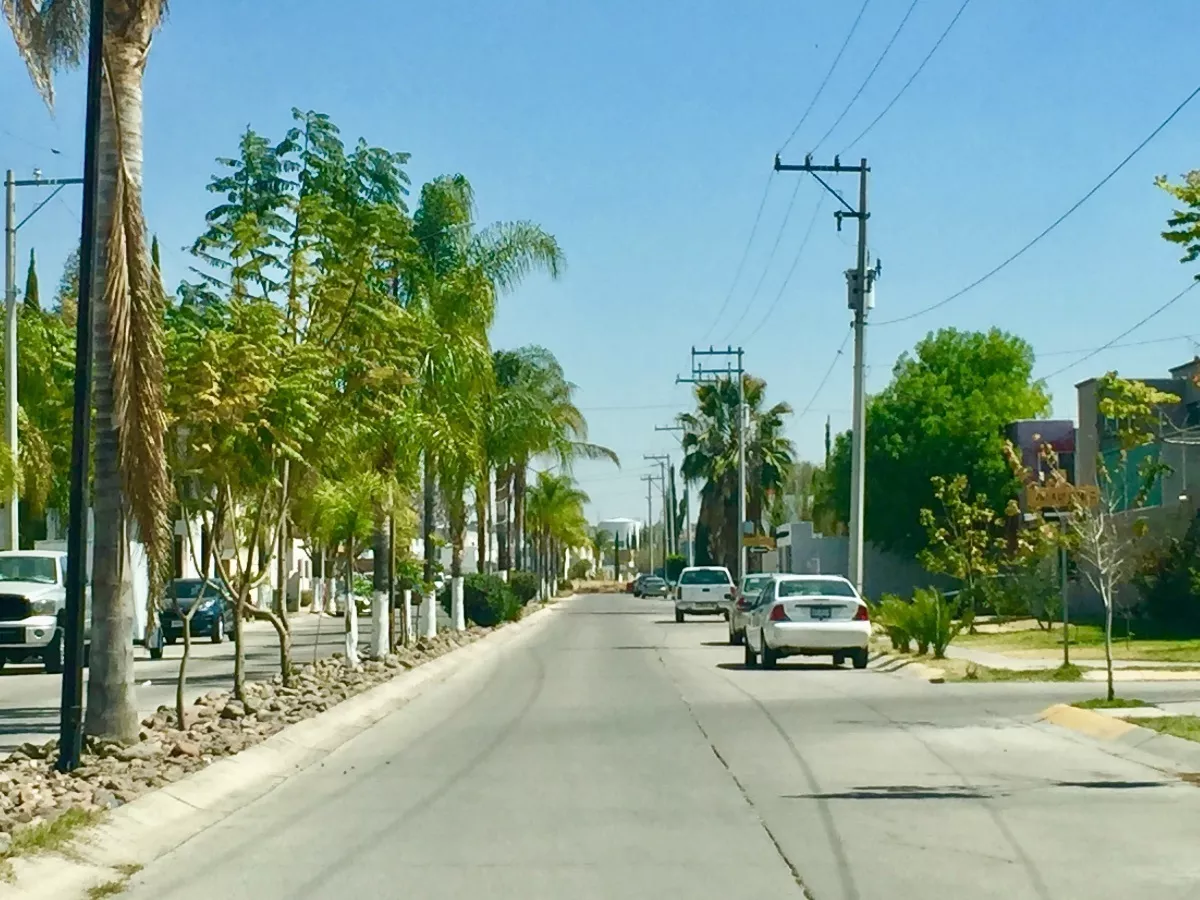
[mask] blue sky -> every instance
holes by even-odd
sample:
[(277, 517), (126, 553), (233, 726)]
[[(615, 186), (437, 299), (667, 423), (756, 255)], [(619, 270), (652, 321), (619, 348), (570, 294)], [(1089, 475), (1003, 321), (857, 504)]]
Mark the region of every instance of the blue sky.
[[(769, 175), (773, 155), (801, 118), (861, 5), (762, 0), (557, 3), (535, 0), (409, 4), (342, 0), (335, 15), (315, 0), (210, 0), (177, 4), (152, 50), (146, 80), (146, 208), (172, 285), (187, 272), (184, 248), (201, 229), (213, 157), (230, 154), (243, 127), (278, 136), (295, 106), (328, 112), (348, 136), (411, 153), (414, 185), (440, 173), (463, 172), (476, 185), (481, 220), (531, 218), (557, 234), (569, 257), (568, 271), (557, 284), (536, 278), (503, 302), (493, 338), (498, 347), (539, 342), (557, 353), (577, 385), (593, 439), (617, 449), (625, 466), (580, 465), (576, 473), (593, 498), (592, 517), (645, 516), (642, 454), (677, 450), (672, 436), (652, 430), (690, 402), (674, 375), (687, 372), (691, 344), (744, 342), (748, 369), (769, 381), (771, 397), (804, 409), (848, 329), (843, 270), (853, 263), (853, 222), (839, 236), (827, 201), (786, 291), (779, 288), (812, 218), (821, 188), (805, 175)], [(884, 267), (874, 316), (879, 322), (923, 308), (973, 281), (1048, 225), (1122, 159), (1196, 86), (1192, 2), (974, 0), (919, 79), (849, 158), (866, 155), (871, 164), (871, 245)], [(1159, 234), (1172, 207), (1152, 178), (1198, 166), (1199, 98), (1081, 210), (1013, 265), (949, 305), (909, 322), (868, 331), (868, 391), (885, 386), (896, 357), (934, 327), (1001, 327), (1025, 336), (1039, 353), (1038, 375), (1049, 374), (1117, 335), (1188, 284), (1191, 274)], [(8, 41), (0, 41), (0, 168), (74, 176), (81, 165), (82, 73), (62, 77), (55, 116), (48, 115)], [(1151, 376), (1193, 357), (1197, 292), (1154, 319), (1117, 346), (1048, 381), (1058, 415), (1074, 416), (1074, 382), (1113, 367), (1130, 376)], [(907, 10), (911, 0), (872, 0), (837, 70), (784, 157), (798, 162), (842, 112)], [(818, 155), (819, 162), (857, 135), (908, 78), (959, 7), (961, 0), (921, 0), (876, 76)], [(78, 233), (78, 191), (61, 195), (20, 231), (21, 258), (35, 245), (47, 293)], [(845, 353), (807, 415), (788, 427), (803, 457), (820, 458), (825, 416), (837, 431), (849, 425), (850, 361)], [(767, 203), (739, 283), (729, 291), (768, 177)], [(797, 198), (774, 255), (770, 252), (799, 179)]]

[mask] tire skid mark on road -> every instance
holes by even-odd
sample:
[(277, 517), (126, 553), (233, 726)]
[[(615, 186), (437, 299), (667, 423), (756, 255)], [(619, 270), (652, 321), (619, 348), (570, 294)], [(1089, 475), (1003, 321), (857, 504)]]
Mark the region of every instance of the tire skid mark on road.
[(460, 785), (463, 778), (504, 745), (528, 715), (542, 695), (546, 681), (545, 665), (536, 650), (520, 657), (532, 662), (535, 669), (532, 688), (515, 715), (499, 729), (496, 735), (463, 763), (441, 777), (438, 784), (430, 791), (405, 808), (401, 809), (382, 826), (365, 835), (353, 851), (343, 855), (321, 873), (294, 888), (294, 896), (315, 896), (314, 891), (323, 887), (340, 876), (345, 866), (353, 865), (359, 858), (378, 849), (377, 839), (385, 835), (395, 834), (397, 828), (419, 816)]
[[(755, 805), (746, 787), (737, 776), (700, 721), (691, 703), (687, 700), (684, 692), (663, 658), (661, 652), (656, 652), (656, 658), (675, 687), (693, 723), (708, 745), (711, 751), (722, 766), (741, 795), (781, 860), (788, 869), (802, 894), (808, 900), (816, 900), (805, 883), (797, 866), (788, 856), (780, 842)], [(852, 896), (852, 900), (859, 900), (856, 890)]]
[[(1052, 896), (1038, 868), (1002, 817), (995, 805), (985, 795), (972, 798), (982, 806), (1024, 870), (1038, 900), (1052, 900)], [(860, 704), (917, 741), (932, 756), (953, 773), (965, 788), (977, 789), (982, 786), (977, 784), (928, 741), (923, 738), (910, 724), (894, 718), (878, 707), (858, 696), (853, 695), (834, 686), (835, 690), (846, 700)], [(760, 701), (726, 676), (724, 676), (729, 683), (756, 703), (784, 738), (790, 747), (795, 748), (790, 739)], [(797, 761), (800, 757), (796, 750)]]

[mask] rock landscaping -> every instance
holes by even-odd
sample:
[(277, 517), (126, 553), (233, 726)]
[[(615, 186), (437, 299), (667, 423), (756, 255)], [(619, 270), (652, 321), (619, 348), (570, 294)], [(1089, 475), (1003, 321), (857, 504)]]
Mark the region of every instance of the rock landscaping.
[(143, 720), (139, 741), (130, 745), (87, 739), (81, 766), (69, 774), (56, 772), (57, 740), (43, 745), (25, 744), (0, 762), (0, 860), (14, 847), (13, 834), (52, 822), (71, 809), (87, 815), (101, 814), (178, 780), (222, 757), (229, 756), (260, 742), (289, 725), (314, 716), (348, 698), (387, 681), (398, 674), (479, 639), (493, 629), (473, 627), (463, 632), (444, 632), (432, 640), (420, 639), (412, 646), (382, 660), (365, 661), (356, 671), (348, 668), (340, 655), (294, 667), (290, 686), (284, 687), (279, 674), (269, 681), (247, 682), (244, 701), (233, 698), (231, 691), (209, 691), (187, 708), (185, 727), (180, 729), (175, 709), (164, 706)]

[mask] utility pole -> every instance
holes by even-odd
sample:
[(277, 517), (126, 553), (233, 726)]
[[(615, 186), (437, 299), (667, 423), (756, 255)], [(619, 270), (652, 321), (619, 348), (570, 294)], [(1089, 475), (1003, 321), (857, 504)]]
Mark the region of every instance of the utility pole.
[(641, 479), (647, 483), (647, 515), (646, 544), (649, 562), (648, 567), (649, 573), (653, 575), (654, 569), (654, 544), (652, 526), (652, 504), (653, 486), (655, 481), (660, 479), (656, 476), (651, 474), (641, 476)]
[[(688, 545), (688, 566), (694, 566), (694, 537), (691, 525), (690, 510), (690, 490), (687, 478), (682, 476), (682, 466), (680, 470), (683, 484), (683, 510), (684, 532)], [(655, 432), (681, 432), (685, 430), (681, 424), (671, 426), (655, 426)], [(681, 535), (676, 533), (676, 552), (680, 551), (679, 542)], [(676, 435), (682, 447), (683, 440)]]
[(670, 505), (667, 487), (667, 465), (671, 458), (666, 455), (644, 454), (645, 460), (659, 463), (662, 494), (662, 504), (664, 524), (663, 559), (664, 567), (669, 548), (673, 546), (671, 517), (669, 513)]
[[(738, 570), (734, 577), (739, 582), (747, 573), (747, 556), (745, 540), (748, 524), (746, 520), (747, 483), (746, 472), (746, 451), (748, 423), (748, 412), (745, 401), (744, 348), (728, 346), (724, 351), (710, 346), (707, 350), (692, 348), (692, 378), (677, 377), (677, 383), (703, 383), (719, 380), (721, 376), (730, 380), (736, 375), (738, 391), (738, 482), (738, 525), (737, 529), (738, 551)], [(721, 357), (727, 357), (725, 370), (706, 368), (696, 363), (696, 357)], [(737, 361), (736, 368), (728, 360), (735, 357)]]
[[(83, 178), (43, 179), (39, 170), (35, 170), (35, 178), (30, 180), (17, 180), (12, 169), (6, 171), (5, 184), (5, 337), (4, 360), (5, 394), (5, 438), (13, 472), (18, 472), (17, 322), (18, 318), (16, 279), (16, 232), (58, 194), (67, 185), (83, 184)], [(19, 492), (15, 482), (4, 504), (5, 514), (1, 523), (4, 549), (19, 550)], [(18, 223), (16, 219), (16, 187), (52, 186), (56, 189)]]
[[(808, 172), (845, 208), (834, 212), (839, 232), (844, 218), (855, 218), (858, 223), (856, 267), (846, 271), (850, 308), (853, 312), (854, 343), (853, 414), (852, 421), (850, 531), (848, 567), (848, 577), (861, 593), (863, 582), (864, 503), (865, 493), (865, 408), (864, 387), (865, 331), (867, 312), (873, 305), (873, 285), (880, 272), (879, 266), (870, 270), (867, 236), (868, 208), (867, 190), (869, 167), (865, 157), (855, 166), (845, 166), (836, 155), (833, 165), (813, 165), (811, 154), (806, 155), (804, 163), (799, 165), (784, 165), (777, 154), (774, 161), (774, 171)], [(821, 177), (821, 173), (851, 173), (859, 175), (859, 202), (857, 207), (851, 205)]]
[(614, 582), (620, 582), (620, 552), (621, 540), (619, 530), (614, 530)]

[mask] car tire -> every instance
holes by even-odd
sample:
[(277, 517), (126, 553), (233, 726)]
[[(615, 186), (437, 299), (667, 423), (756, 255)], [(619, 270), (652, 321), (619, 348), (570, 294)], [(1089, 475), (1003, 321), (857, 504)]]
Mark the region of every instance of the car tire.
[(49, 674), (61, 674), (65, 666), (65, 648), (63, 627), (56, 628), (54, 636), (44, 652), (43, 657), (44, 671)]
[(149, 651), (150, 660), (162, 660), (164, 651), (162, 647), (152, 647)]
[(744, 659), (743, 663), (745, 668), (755, 668), (758, 662), (756, 654), (748, 641), (743, 638), (744, 654)]
[(765, 637), (760, 638), (762, 644), (761, 659), (762, 667), (766, 669), (775, 669), (778, 660), (778, 656), (776, 652), (766, 644)]
[(177, 638), (173, 635), (165, 635), (164, 640), (166, 645), (175, 645)]
[(684, 613), (676, 609), (675, 614), (675, 622), (678, 624), (682, 624), (684, 621)]
[(855, 669), (866, 669), (868, 662), (868, 650), (865, 648), (858, 648), (851, 652), (851, 658)]
[(729, 645), (733, 646), (737, 646), (739, 643), (737, 632), (736, 634), (731, 627), (728, 631), (728, 641)]
[(225, 638), (225, 627), (223, 617), (218, 615), (214, 623), (210, 637), (211, 643), (216, 644), (222, 644)]
[(833, 666), (837, 668), (841, 668), (845, 665), (846, 658), (844, 654), (840, 652), (832, 654)]

